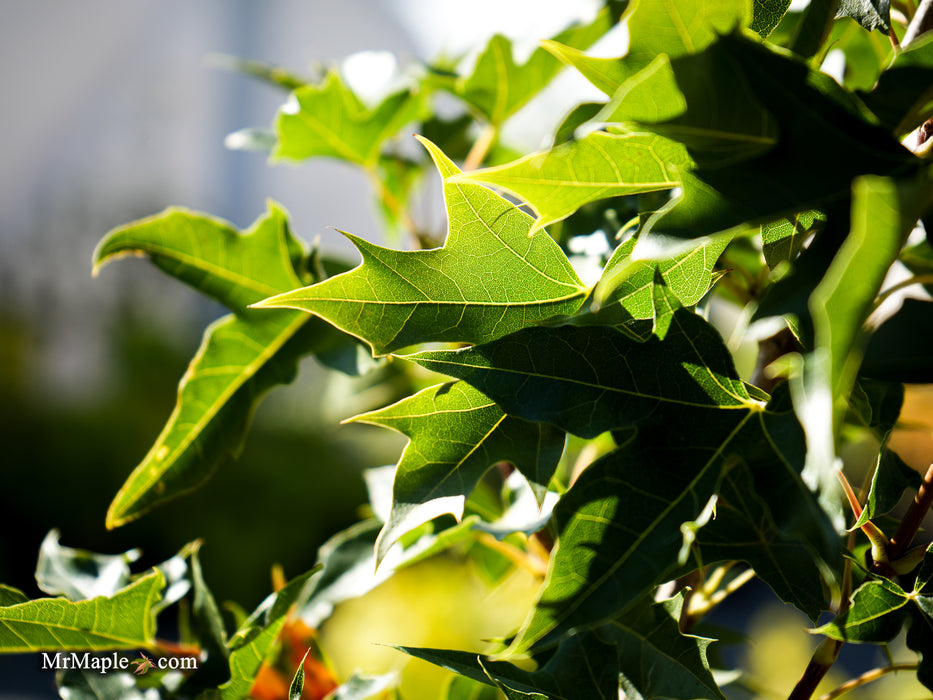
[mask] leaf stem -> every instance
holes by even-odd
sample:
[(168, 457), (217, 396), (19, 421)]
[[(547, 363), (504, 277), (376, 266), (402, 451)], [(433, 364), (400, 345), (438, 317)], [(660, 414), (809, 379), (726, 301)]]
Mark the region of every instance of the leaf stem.
[(527, 553), (512, 545), (497, 539), (492, 535), (483, 531), (477, 536), (477, 541), (488, 548), (498, 552), (510, 560), (518, 566), (529, 571), (537, 577), (542, 578), (546, 572), (546, 564), (536, 564)]
[(915, 497), (908, 509), (895, 534), (891, 539), (888, 549), (888, 556), (891, 561), (896, 561), (906, 552), (917, 533), (923, 520), (933, 504), (933, 464), (931, 464), (926, 473)]
[(933, 272), (924, 274), (913, 276), (898, 283), (880, 293), (876, 299), (873, 306), (872, 311), (876, 310), (879, 306), (893, 294), (902, 289), (918, 284), (926, 284), (933, 283)]
[(463, 170), (468, 171), (477, 169), (485, 159), (496, 140), (498, 136), (498, 127), (492, 124), (487, 124), (483, 129), (479, 136), (471, 148), (463, 164)]
[(858, 677), (850, 680), (831, 691), (821, 696), (818, 700), (833, 700), (861, 686), (878, 679), (889, 673), (894, 673), (907, 670), (916, 670), (920, 665), (916, 663), (904, 663), (900, 664), (893, 664), (889, 666), (870, 670)]

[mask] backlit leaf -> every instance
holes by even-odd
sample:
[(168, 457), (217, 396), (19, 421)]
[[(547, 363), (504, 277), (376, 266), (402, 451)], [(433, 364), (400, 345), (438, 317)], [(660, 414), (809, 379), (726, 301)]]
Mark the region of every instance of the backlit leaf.
[(421, 110), (421, 96), (406, 89), (388, 96), (374, 108), (367, 108), (345, 83), (337, 71), (330, 71), (320, 85), (307, 85), (294, 91), (287, 102), (279, 111), (275, 124), (278, 142), (272, 153), (273, 160), (301, 160), (319, 156), (342, 159), (359, 165), (372, 166), (378, 160), (382, 144), (408, 123), (417, 119)]
[(757, 33), (763, 38), (767, 38), (770, 34), (777, 26), (791, 5), (791, 0), (754, 0), (753, 5), (753, 18), (751, 24), (749, 25), (751, 30)]
[[(514, 60), (511, 41), (498, 33), (489, 42), (478, 58), (470, 75), (458, 78), (453, 85), (453, 92), (477, 110), (493, 125), (500, 125), (539, 92), (564, 66), (545, 49), (536, 49), (524, 64), (517, 65)], [(555, 36), (553, 40), (565, 45), (581, 49), (587, 48), (611, 28), (617, 18), (611, 7), (605, 7), (590, 24), (574, 26)]]
[(817, 634), (823, 634), (833, 639), (848, 642), (862, 642), (883, 643), (891, 640), (900, 630), (905, 618), (904, 606), (910, 601), (910, 596), (895, 583), (887, 579), (867, 580), (851, 595), (851, 604), (847, 611), (830, 622), (812, 631)]
[(455, 179), (484, 182), (509, 191), (529, 203), (538, 214), (532, 233), (567, 217), (587, 202), (627, 194), (672, 188), (680, 183), (673, 166), (684, 166), (689, 161), (680, 146), (652, 134), (636, 133), (617, 135), (594, 131), (584, 138), (561, 144), (550, 150), (527, 156), (511, 163), (466, 173)]
[(899, 183), (887, 178), (865, 176), (854, 181), (851, 232), (836, 255), (824, 277), (811, 296), (808, 305), (814, 323), (815, 349), (804, 358), (803, 375), (792, 383), (795, 406), (808, 437), (807, 478), (826, 492), (835, 488), (835, 433), (839, 427), (862, 359), (865, 337), (862, 326), (872, 308), (872, 304), (914, 223), (931, 195), (930, 183), (920, 180)]
[(564, 433), (554, 427), (525, 421), (505, 414), (494, 402), (466, 383), (456, 382), (428, 388), (389, 407), (355, 417), (354, 421), (384, 426), (406, 435), (410, 440), (403, 453), (395, 473), (392, 510), (377, 543), (377, 555), (380, 560), (402, 534), (444, 513), (452, 513), (458, 520), (462, 518), (465, 500), (487, 469), (499, 461), (509, 462), (538, 487), (542, 496), (559, 461), (564, 446)]
[(160, 572), (154, 571), (109, 597), (102, 596), (74, 603), (63, 598), (43, 598), (0, 608), (0, 653), (48, 651), (127, 649), (145, 648), (153, 644), (156, 626), (153, 608), (159, 599), (166, 580)]
[(417, 343), (436, 341), (481, 342), (558, 315), (573, 313), (582, 303), (585, 289), (559, 246), (543, 231), (530, 237), (532, 218), (482, 185), (449, 181), (460, 170), (435, 147), (425, 142), (443, 178), (449, 223), (448, 238), (443, 248), (418, 251), (398, 251), (380, 247), (347, 234), (363, 256), (363, 265), (320, 283), (268, 299), (255, 306), (293, 308), (317, 314), (343, 330), (368, 342), (379, 355)]
[(245, 307), (271, 294), (301, 286), (304, 249), (288, 230), (285, 212), (272, 203), (268, 212), (243, 234), (217, 219), (176, 208), (115, 230), (101, 242), (95, 255), (95, 270), (116, 257), (145, 254), (159, 268), (228, 306), (234, 313), (215, 321), (205, 332), (204, 339), (179, 386), (176, 406), (159, 437), (116, 496), (107, 515), (108, 526), (115, 527), (139, 516), (157, 504), (197, 487), (220, 465), (240, 452), (254, 407), (269, 389), (294, 379), (297, 361), (301, 356), (342, 342), (325, 323), (309, 323), (306, 315), (290, 311), (265, 313), (249, 310)]
[(633, 0), (623, 18), (628, 29), (630, 40), (628, 52), (620, 59), (591, 58), (574, 47), (565, 47), (556, 42), (547, 42), (544, 47), (578, 70), (597, 87), (611, 97), (623, 82), (647, 66), (658, 56), (663, 54), (671, 58), (700, 51), (715, 40), (717, 35), (727, 33), (739, 26), (745, 26), (751, 18), (751, 3), (747, 0), (731, 0), (713, 3), (700, 0), (679, 0), (675, 4), (662, 0)]

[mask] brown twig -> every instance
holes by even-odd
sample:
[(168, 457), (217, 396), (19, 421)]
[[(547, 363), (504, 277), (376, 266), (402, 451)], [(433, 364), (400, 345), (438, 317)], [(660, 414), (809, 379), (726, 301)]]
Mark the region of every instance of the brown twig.
[(933, 0), (922, 0), (913, 16), (901, 42), (901, 49), (905, 49), (921, 35), (933, 27)]
[(889, 673), (907, 670), (916, 670), (919, 664), (913, 663), (904, 663), (902, 664), (893, 664), (887, 667), (873, 669), (856, 678), (850, 680), (842, 684), (833, 690), (820, 697), (819, 700), (833, 700), (848, 692), (868, 683), (876, 680)]
[(911, 544), (928, 512), (933, 504), (933, 464), (931, 464), (926, 473), (922, 483), (913, 501), (909, 507), (895, 534), (891, 539), (888, 549), (889, 560), (895, 561), (905, 554)]

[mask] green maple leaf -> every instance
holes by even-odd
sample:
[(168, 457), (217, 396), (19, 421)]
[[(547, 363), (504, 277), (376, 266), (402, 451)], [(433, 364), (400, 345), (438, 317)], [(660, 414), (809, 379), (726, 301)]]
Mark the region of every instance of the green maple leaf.
[(448, 238), (442, 248), (419, 251), (399, 251), (383, 248), (345, 233), (364, 257), (361, 266), (320, 283), (266, 299), (253, 307), (296, 309), (316, 314), (344, 331), (367, 342), (378, 355), (418, 343), (440, 341), (481, 342), (557, 316), (574, 313), (584, 301), (585, 288), (557, 243), (543, 232), (529, 236), (534, 221), (513, 204), (478, 184), (455, 181), (459, 169), (431, 143), (424, 141), (442, 177), (449, 222)]

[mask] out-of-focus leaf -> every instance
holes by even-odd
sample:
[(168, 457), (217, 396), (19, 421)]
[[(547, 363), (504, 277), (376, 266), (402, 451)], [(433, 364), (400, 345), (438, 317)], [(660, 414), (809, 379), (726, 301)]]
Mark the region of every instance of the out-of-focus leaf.
[(153, 644), (156, 626), (153, 607), (158, 601), (165, 583), (163, 575), (158, 571), (154, 571), (109, 597), (101, 596), (78, 602), (72, 602), (62, 598), (43, 598), (0, 608), (0, 653), (49, 651), (121, 649), (147, 647)]
[(22, 603), (28, 602), (29, 598), (21, 591), (13, 587), (4, 584), (0, 584), (0, 607), (5, 607), (15, 605)]
[(684, 601), (682, 593), (671, 599), (644, 606), (619, 620), (605, 625), (596, 631), (604, 641), (617, 645), (622, 687), (626, 698), (662, 698), (725, 700), (710, 670), (706, 654), (708, 645), (714, 640), (680, 633), (679, 622)]
[(291, 71), (283, 67), (256, 60), (244, 59), (237, 56), (225, 54), (212, 54), (207, 57), (208, 63), (213, 67), (245, 74), (290, 91), (300, 88), (310, 82), (309, 78), (297, 75)]
[(482, 185), (450, 180), (461, 171), (432, 144), (425, 142), (443, 179), (449, 223), (448, 238), (443, 248), (419, 251), (398, 251), (382, 248), (347, 234), (364, 257), (361, 266), (318, 284), (267, 299), (256, 306), (293, 308), (313, 313), (370, 344), (376, 354), (382, 354), (420, 342), (443, 341), (481, 342), (558, 315), (572, 313), (581, 305), (586, 291), (560, 247), (543, 231), (531, 237), (532, 218)]
[(903, 301), (902, 307), (871, 334), (866, 347), (860, 371), (865, 376), (888, 381), (915, 383), (933, 383), (933, 357), (930, 352), (933, 342), (933, 302), (908, 298)]
[(348, 680), (343, 683), (328, 696), (328, 700), (368, 700), (375, 697), (383, 698), (385, 692), (396, 687), (398, 683), (398, 674), (390, 673), (379, 675), (365, 675), (355, 671)]
[(805, 357), (801, 377), (791, 380), (795, 407), (807, 434), (808, 446), (806, 477), (824, 492), (835, 488), (835, 433), (840, 427), (863, 355), (864, 341), (863, 325), (890, 267), (896, 260), (903, 243), (933, 192), (930, 181), (922, 180), (897, 182), (888, 178), (865, 176), (854, 181), (851, 232), (836, 255), (822, 280), (811, 296), (808, 304), (814, 327), (814, 350)]
[(261, 665), (270, 651), (284, 624), (288, 613), (305, 588), (309, 579), (317, 569), (312, 570), (292, 580), (281, 590), (270, 596), (258, 607), (229, 641), (229, 657), (230, 679), (219, 687), (219, 695), (222, 700), (240, 700), (248, 695)]
[(85, 671), (70, 669), (61, 674), (57, 679), (57, 685), (60, 695), (70, 700), (151, 700), (152, 692), (147, 693), (137, 688), (134, 677), (129, 673), (112, 672), (105, 674), (93, 670)]
[(922, 656), (917, 671), (917, 678), (924, 686), (933, 691), (933, 617), (929, 616), (918, 610), (912, 610), (911, 615), (911, 622), (906, 637), (906, 642), (908, 647)]
[(63, 547), (59, 542), (60, 533), (53, 529), (46, 536), (41, 544), (36, 571), (37, 586), (47, 594), (54, 596), (60, 595), (74, 602), (102, 596), (111, 596), (131, 582), (130, 564), (140, 558), (141, 551), (136, 549), (117, 555), (98, 554), (84, 550)]
[(828, 41), (828, 45), (843, 52), (845, 57), (843, 84), (851, 90), (869, 91), (873, 88), (882, 72), (891, 62), (893, 50), (889, 37), (881, 32), (866, 32), (855, 22), (835, 22)]
[(245, 307), (269, 295), (302, 286), (306, 280), (298, 271), (304, 267), (305, 250), (288, 230), (285, 211), (270, 202), (269, 212), (242, 234), (221, 220), (177, 208), (114, 230), (100, 244), (95, 254), (95, 271), (112, 259), (128, 255), (144, 255), (162, 270), (228, 306), (234, 312), (209, 326), (199, 349), (180, 384), (176, 406), (158, 439), (115, 497), (107, 516), (108, 527), (116, 527), (141, 515), (155, 505), (196, 487), (224, 462), (239, 453), (253, 411), (261, 396), (275, 386), (293, 380), (298, 358), (313, 351), (330, 349), (342, 342), (354, 342), (320, 322), (308, 323), (308, 316), (291, 310), (266, 313), (251, 311)]
[(389, 551), (377, 568), (375, 544), (382, 525), (376, 519), (360, 522), (333, 536), (318, 551), (318, 561), (323, 567), (299, 601), (300, 613), (303, 621), (312, 628), (318, 628), (330, 615), (336, 604), (363, 595), (390, 578), (395, 571), (445, 549), (457, 542), (473, 537), (470, 532), (473, 518), (467, 517), (458, 525), (446, 529), (436, 536), (428, 528), (419, 533), (414, 542), (404, 542)]
[[(678, 80), (695, 75), (697, 66), (714, 65), (729, 69), (722, 73), (711, 91), (694, 95), (695, 105), (687, 101), (686, 124), (695, 106), (702, 115), (718, 115), (725, 128), (730, 128), (736, 95), (733, 84), (745, 84), (766, 113), (774, 117), (779, 138), (776, 146), (756, 157), (724, 167), (701, 167), (683, 176), (683, 196), (650, 218), (645, 227), (659, 233), (684, 237), (699, 237), (744, 224), (755, 224), (809, 209), (820, 209), (850, 198), (852, 177), (870, 173), (883, 174), (910, 173), (919, 162), (887, 132), (859, 117), (850, 99), (830, 77), (810, 71), (806, 65), (737, 34), (722, 36), (701, 54), (680, 57), (671, 62)], [(818, 162), (827, 167), (814, 168), (807, 165)], [(710, 129), (715, 123), (704, 123)]]
[(879, 77), (877, 84), (871, 92), (859, 93), (865, 104), (878, 117), (882, 124), (898, 137), (902, 137), (921, 124), (933, 114), (933, 35), (927, 34), (920, 37), (904, 50), (897, 53), (893, 62)]
[[(915, 275), (933, 275), (933, 247), (928, 239), (924, 241), (906, 248), (901, 252), (900, 261)], [(933, 295), (933, 283), (927, 283), (923, 285), (927, 292)]]
[[(456, 79), (451, 86), (453, 92), (482, 114), (493, 125), (500, 125), (546, 86), (564, 66), (545, 50), (540, 48), (534, 51), (524, 64), (518, 66), (514, 60), (511, 41), (498, 33), (489, 42), (478, 58), (471, 74)], [(556, 42), (579, 49), (587, 48), (610, 29), (618, 18), (612, 7), (605, 7), (590, 24), (573, 26), (552, 38)]]
[(506, 190), (529, 203), (538, 214), (531, 234), (567, 217), (588, 202), (609, 197), (672, 188), (680, 183), (674, 166), (686, 166), (689, 161), (682, 147), (653, 134), (635, 133), (617, 135), (600, 132), (594, 132), (582, 139), (561, 144), (550, 150), (530, 155), (508, 164), (465, 173), (456, 177), (453, 181), (466, 180), (484, 182)]
[(321, 156), (336, 158), (365, 166), (373, 166), (378, 159), (383, 143), (397, 134), (402, 127), (418, 118), (422, 108), (422, 98), (418, 93), (405, 89), (391, 94), (375, 107), (367, 108), (345, 83), (337, 71), (330, 71), (320, 85), (309, 85), (296, 89), (277, 115), (275, 126), (278, 142), (272, 153), (273, 160), (300, 160)]
[[(223, 619), (214, 597), (204, 580), (197, 549), (191, 553), (191, 577), (193, 592), (193, 598), (191, 604), (192, 621), (200, 646), (207, 654), (207, 658), (199, 664), (198, 673), (189, 680), (197, 684), (197, 688), (215, 687), (229, 679), (229, 650), (227, 646), (227, 635)], [(193, 686), (188, 683), (186, 690), (192, 690)]]
[(753, 16), (751, 24), (749, 25), (751, 30), (756, 32), (763, 38), (767, 38), (780, 22), (791, 5), (791, 0), (756, 0), (753, 4)]
[(501, 696), (497, 688), (474, 680), (466, 676), (457, 674), (452, 677), (449, 684), (445, 689), (446, 695), (442, 695), (440, 700), (500, 700)]
[(643, 422), (663, 406), (728, 410), (757, 406), (736, 374), (732, 360), (716, 331), (697, 315), (685, 309), (671, 310), (676, 298), (665, 297), (654, 302), (666, 304), (672, 320), (665, 336), (638, 343), (620, 330), (605, 326), (585, 326), (531, 327), (493, 342), (454, 351), (429, 351), (406, 356), (426, 368), (463, 379), (497, 402), (506, 412), (530, 420), (552, 423), (581, 437), (593, 437), (605, 431)]
[(509, 462), (538, 487), (542, 497), (563, 451), (564, 433), (556, 428), (540, 423), (532, 423), (505, 414), (494, 402), (466, 383), (457, 381), (428, 388), (389, 407), (355, 417), (353, 421), (385, 426), (410, 438), (398, 464), (394, 481), (392, 511), (377, 541), (377, 559), (381, 559), (402, 534), (444, 513), (450, 513), (460, 520), (466, 498), (489, 467), (500, 461)]
[(817, 634), (822, 634), (839, 641), (881, 643), (890, 641), (900, 630), (905, 618), (904, 606), (910, 601), (910, 596), (894, 582), (886, 579), (868, 580), (853, 593), (850, 606), (846, 612), (828, 623), (812, 631)]
[(534, 671), (526, 671), (504, 661), (493, 661), (470, 652), (408, 647), (395, 647), (402, 651), (478, 681), (497, 685), (510, 698), (528, 698), (550, 700), (591, 700), (598, 698), (615, 700), (618, 696), (618, 666), (616, 645), (602, 641), (592, 632), (583, 632), (565, 640), (545, 665)]
[(540, 504), (532, 487), (519, 472), (515, 471), (506, 478), (503, 490), (505, 495), (509, 500), (509, 504), (501, 517), (493, 522), (474, 522), (473, 529), (489, 533), (501, 541), (512, 533), (521, 532), (528, 536), (544, 528), (550, 520), (553, 508), (559, 497), (554, 491), (547, 492)]
[(867, 30), (879, 29), (885, 33), (890, 32), (890, 0), (840, 0), (836, 15), (837, 18), (846, 17), (851, 17)]
[(274, 132), (268, 129), (262, 128), (244, 128), (227, 135), (224, 141), (224, 145), (229, 149), (265, 153), (270, 154), (274, 149), (278, 143), (277, 138)]

